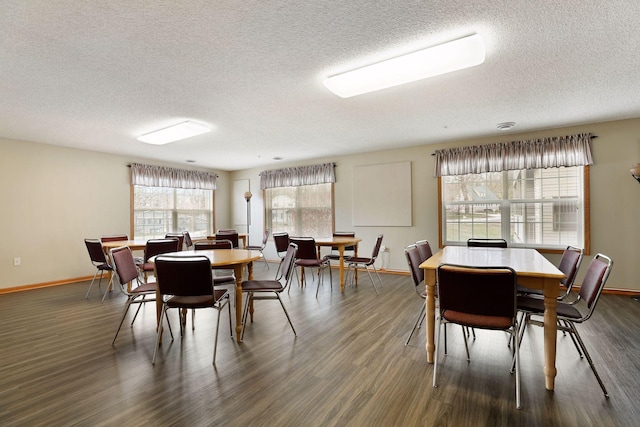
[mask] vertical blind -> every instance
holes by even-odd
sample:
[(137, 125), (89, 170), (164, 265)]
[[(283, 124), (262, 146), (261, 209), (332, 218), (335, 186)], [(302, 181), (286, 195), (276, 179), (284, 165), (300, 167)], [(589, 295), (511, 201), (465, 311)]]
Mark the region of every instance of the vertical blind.
[(496, 172), (507, 170), (538, 169), (556, 167), (583, 166), (593, 164), (591, 148), (591, 141), (593, 137), (589, 132), (581, 134), (492, 144), (480, 146), (473, 146), (461, 147), (439, 150), (435, 152), (436, 158), (434, 173), (436, 177), (475, 173)]
[(261, 181), (260, 185), (263, 190), (268, 188), (287, 187), (319, 184), (326, 183), (335, 183), (335, 178), (334, 163), (325, 163), (323, 164), (269, 170), (260, 172)]
[(216, 175), (212, 173), (174, 168), (133, 163), (131, 166), (131, 184), (136, 185), (156, 187), (164, 187), (190, 189), (216, 190)]

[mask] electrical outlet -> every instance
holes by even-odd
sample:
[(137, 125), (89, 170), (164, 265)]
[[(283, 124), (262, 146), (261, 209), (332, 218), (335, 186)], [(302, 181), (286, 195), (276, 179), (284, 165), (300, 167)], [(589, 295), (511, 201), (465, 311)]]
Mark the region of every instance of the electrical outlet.
[(19, 257), (15, 257), (14, 260), (14, 266), (20, 266), (21, 264), (21, 258)]
[(388, 250), (388, 248), (387, 247), (383, 245), (383, 247), (382, 245), (380, 249), (381, 251), (382, 252), (387, 252)]

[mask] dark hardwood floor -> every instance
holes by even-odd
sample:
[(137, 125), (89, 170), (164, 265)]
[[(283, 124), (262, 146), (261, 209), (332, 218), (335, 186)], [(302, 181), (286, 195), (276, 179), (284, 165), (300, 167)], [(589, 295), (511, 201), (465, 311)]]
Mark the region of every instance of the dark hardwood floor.
[[(522, 411), (515, 408), (514, 377), (509, 374), (510, 360), (506, 333), (479, 331), (471, 347), (471, 363), (467, 363), (459, 327), (449, 328), (449, 355), (442, 359), (438, 388), (431, 387), (433, 366), (426, 363), (424, 326), (407, 348), (403, 345), (422, 302), (414, 293), (408, 276), (384, 274), (385, 286), (377, 297), (366, 275), (361, 275), (360, 285), (341, 294), (335, 282), (331, 292), (327, 281), (315, 299), (316, 283), (309, 280), (307, 288), (299, 288), (294, 278), (291, 292), (282, 296), (299, 335), (295, 338), (277, 301), (256, 301), (255, 323), (248, 325), (242, 345), (229, 338), (227, 313), (223, 310), (216, 367), (211, 364), (216, 311), (199, 310), (194, 331), (188, 326), (185, 336), (180, 339), (174, 312), (175, 342), (171, 342), (167, 332), (155, 366), (151, 365), (155, 335), (154, 303), (144, 306), (131, 328), (131, 312), (113, 348), (111, 344), (126, 297), (113, 291), (102, 304), (96, 287), (88, 300), (83, 299), (89, 282), (0, 295), (0, 426), (109, 426), (113, 425), (264, 426), (640, 426), (640, 303), (624, 296), (604, 295), (592, 319), (579, 327), (611, 396), (605, 399), (587, 363), (579, 357), (569, 337), (558, 335), (556, 391), (548, 392), (544, 388), (542, 328), (530, 327), (522, 346)], [(256, 277), (273, 277), (275, 271), (257, 263)]]

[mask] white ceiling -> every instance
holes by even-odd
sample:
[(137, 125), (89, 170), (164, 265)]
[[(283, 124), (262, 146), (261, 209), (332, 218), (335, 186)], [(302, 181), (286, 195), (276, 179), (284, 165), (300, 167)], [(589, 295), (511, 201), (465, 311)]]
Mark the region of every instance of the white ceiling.
[[(640, 4), (637, 0), (595, 1), (450, 0), (446, 1), (315, 0), (305, 1), (265, 0), (226, 1), (118, 0), (4, 0), (0, 12), (0, 137), (45, 143), (178, 163), (191, 159), (200, 167), (227, 170), (277, 166), (274, 156), (293, 161), (501, 134), (507, 142), (510, 134), (496, 130), (498, 122), (516, 121), (512, 133), (640, 116)], [(488, 51), (484, 65), (345, 100), (329, 92), (322, 83), (327, 76), (474, 33), (482, 34)], [(137, 136), (188, 119), (209, 124), (215, 131), (165, 146), (150, 146), (135, 140)]]

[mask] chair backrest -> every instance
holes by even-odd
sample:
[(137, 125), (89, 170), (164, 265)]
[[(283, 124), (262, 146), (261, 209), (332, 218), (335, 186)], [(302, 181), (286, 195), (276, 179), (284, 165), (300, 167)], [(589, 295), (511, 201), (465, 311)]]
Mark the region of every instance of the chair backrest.
[(589, 310), (588, 313), (580, 320), (586, 320), (591, 316), (604, 286), (607, 280), (611, 270), (613, 262), (610, 258), (602, 254), (598, 253), (589, 264), (586, 274), (580, 288), (579, 295), (581, 299), (585, 301)]
[(575, 279), (583, 258), (583, 249), (572, 246), (568, 246), (563, 253), (558, 269), (565, 274), (565, 278), (560, 281), (567, 288), (567, 292), (571, 291)]
[(419, 263), (423, 262), (429, 258), (433, 255), (430, 245), (427, 240), (420, 240), (415, 243), (420, 253), (420, 258), (421, 262)]
[(129, 238), (127, 234), (119, 234), (115, 235), (105, 235), (101, 236), (100, 240), (103, 242), (120, 241), (124, 241), (129, 240)]
[(233, 248), (238, 248), (239, 246), (239, 239), (238, 232), (235, 230), (219, 230), (216, 234), (216, 240), (229, 240), (232, 242)]
[(98, 239), (84, 239), (90, 258), (93, 264), (97, 266), (97, 265), (108, 264), (102, 245), (101, 241)]
[(383, 234), (379, 234), (377, 238), (376, 243), (374, 246), (372, 253), (371, 259), (374, 260), (376, 259), (379, 254), (383, 238)]
[(145, 263), (150, 258), (157, 255), (170, 252), (175, 252), (179, 250), (179, 239), (171, 237), (173, 238), (159, 239), (151, 239), (147, 241), (145, 249)]
[(270, 234), (270, 230), (269, 229), (265, 229), (263, 233), (263, 237), (261, 246), (263, 250), (265, 248)]
[(314, 237), (291, 237), (289, 242), (296, 244), (297, 248), (296, 259), (318, 260), (318, 254), (316, 245)]
[(508, 247), (506, 239), (497, 239), (489, 238), (491, 239), (479, 238), (471, 238), (467, 240), (467, 247), (485, 247), (502, 248), (506, 248)]
[(276, 249), (276, 251), (279, 255), (287, 251), (290, 241), (289, 234), (286, 232), (282, 232), (278, 233), (273, 233), (273, 238)]
[(121, 286), (122, 286), (138, 278), (139, 273), (132, 253), (130, 248), (126, 246), (115, 248), (110, 251), (110, 258), (112, 261), (114, 269)]
[(227, 239), (223, 240), (213, 240), (199, 241), (194, 243), (194, 250), (206, 250), (227, 249), (234, 249), (231, 241)]
[(286, 253), (281, 263), (280, 267), (276, 273), (276, 280), (280, 282), (284, 276), (285, 279), (285, 288), (289, 283), (293, 272), (295, 267), (295, 260), (297, 256), (297, 252), (298, 248), (295, 243), (290, 243), (287, 248)]
[[(355, 232), (334, 232), (332, 237), (355, 237)], [(349, 246), (345, 246), (344, 249), (346, 251), (355, 251), (355, 247), (356, 246), (353, 245)], [(336, 246), (332, 246), (331, 250), (333, 251), (337, 251), (340, 249)]]
[(184, 233), (167, 233), (164, 238), (177, 238), (178, 240), (178, 251), (181, 251), (183, 248), (184, 240), (185, 236)]
[(514, 270), (508, 267), (476, 267), (447, 264), (441, 264), (437, 269), (438, 296), (441, 311), (450, 310), (458, 312), (477, 315), (507, 317), (513, 320), (516, 315), (516, 274)]
[(187, 249), (193, 246), (193, 241), (188, 231), (184, 231), (183, 233), (184, 237), (184, 243)]
[(159, 291), (163, 295), (192, 296), (213, 295), (213, 278), (211, 265), (211, 261), (205, 256), (198, 255), (188, 256), (179, 256), (161, 255), (155, 258), (155, 273)]
[(421, 263), (422, 259), (419, 247), (415, 244), (410, 244), (405, 249), (405, 254), (415, 289), (419, 294), (419, 289), (417, 288), (421, 285), (424, 285), (424, 270), (419, 267)]

